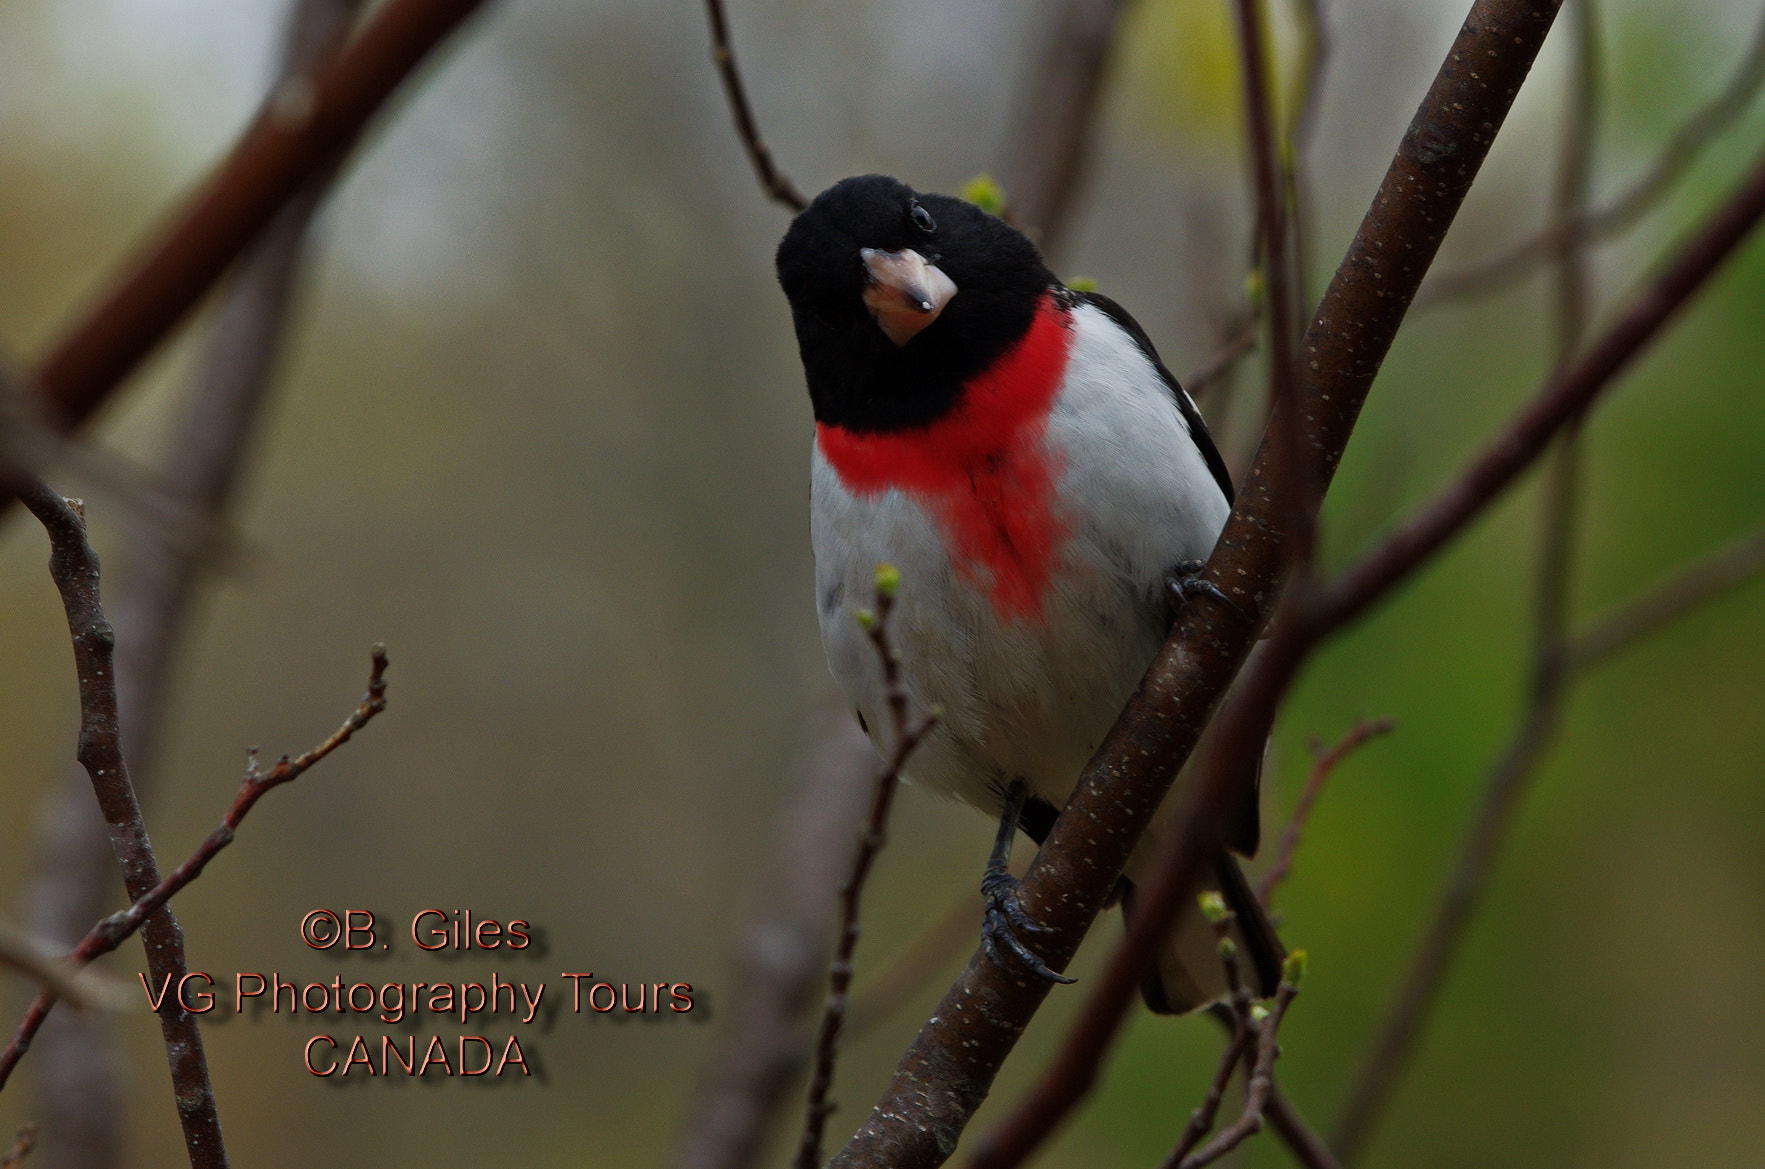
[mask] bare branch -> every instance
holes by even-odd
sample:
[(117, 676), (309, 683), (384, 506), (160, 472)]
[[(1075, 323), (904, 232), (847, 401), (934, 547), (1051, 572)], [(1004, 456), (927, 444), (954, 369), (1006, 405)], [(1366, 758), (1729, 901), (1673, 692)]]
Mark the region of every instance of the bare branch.
[(1228, 991), (1227, 1001), (1214, 1006), (1228, 1028), (1228, 1040), (1203, 1103), (1193, 1112), (1183, 1134), (1159, 1169), (1176, 1169), (1213, 1128), (1229, 1082), (1250, 1046), (1253, 1035), (1251, 1024), (1252, 1000), (1237, 963), (1235, 943), (1230, 934), (1233, 916), (1216, 895), (1203, 895), (1202, 907), (1214, 926)]
[(1494, 292), (1532, 273), (1569, 241), (1593, 243), (1615, 237), (1636, 224), (1678, 185), (1707, 147), (1743, 115), (1765, 83), (1765, 18), (1764, 14), (1747, 51), (1722, 92), (1699, 109), (1679, 127), (1645, 173), (1612, 203), (1598, 210), (1584, 210), (1568, 220), (1557, 221), (1498, 256), (1444, 272), (1429, 280), (1417, 301), (1417, 308), (1430, 308), (1462, 296)]
[[(51, 545), (50, 572), (61, 595), (71, 634), (80, 693), (81, 725), (77, 757), (90, 776), (130, 898), (140, 900), (160, 884), (161, 877), (121, 749), (114, 664), (114, 634), (100, 603), (98, 558), (87, 541), (84, 522), (77, 510), (38, 480), (21, 480), (18, 496), (48, 532)], [(225, 1169), (228, 1163), (197, 1019), (178, 1002), (160, 1015), (180, 1122), (193, 1169)], [(155, 979), (175, 981), (187, 972), (182, 933), (169, 909), (149, 921), (143, 935), (149, 968)], [(0, 1084), (18, 1058), (12, 1047), (0, 1059)]]
[(740, 73), (729, 32), (723, 0), (705, 0), (712, 41), (712, 58), (717, 68), (738, 134), (749, 157), (762, 190), (768, 197), (795, 212), (801, 212), (810, 201), (775, 162), (770, 148), (761, 134)]
[(937, 723), (938, 713), (931, 710), (916, 723), (910, 721), (909, 698), (887, 629), (899, 581), (898, 571), (887, 565), (877, 568), (874, 611), (859, 614), (879, 661), (890, 720), (891, 753), (875, 778), (868, 816), (840, 891), (840, 927), (830, 968), (828, 995), (817, 1038), (814, 1063), (808, 1095), (805, 1123), (795, 1169), (820, 1169), (821, 1145), (826, 1120), (835, 1108), (829, 1098), (853, 972), (853, 959), (860, 932), (859, 921), (862, 893), (872, 867), (886, 840), (887, 822), (902, 771), (909, 757)]
[(1258, 898), (1266, 909), (1271, 903), (1273, 894), (1290, 873), (1292, 862), (1315, 802), (1335, 770), (1347, 756), (1369, 741), (1390, 732), (1395, 724), (1390, 718), (1360, 721), (1331, 748), (1314, 747), (1313, 767), (1278, 844), (1273, 861), (1259, 883)]
[(1244, 357), (1256, 349), (1260, 328), (1255, 312), (1246, 312), (1229, 324), (1224, 338), (1216, 351), (1201, 368), (1182, 380), (1181, 384), (1191, 397), (1198, 400), (1227, 374)]
[(1264, 1109), (1273, 1090), (1273, 1066), (1279, 1054), (1278, 1032), (1286, 1013), (1298, 991), (1296, 981), (1288, 979), (1281, 983), (1267, 1015), (1259, 1020), (1252, 1019), (1256, 1037), (1256, 1058), (1248, 1076), (1245, 1106), (1240, 1117), (1205, 1146), (1184, 1158), (1175, 1169), (1200, 1169), (1217, 1161), (1262, 1129)]
[[(376, 645), (371, 652), (372, 666), (367, 691), (358, 705), (331, 736), (298, 757), (284, 756), (266, 772), (259, 769), (255, 749), (250, 753), (246, 774), (221, 823), (182, 864), (135, 901), (128, 909), (96, 923), (68, 959), (80, 968), (115, 948), (165, 908), (170, 899), (200, 876), (206, 865), (235, 839), (238, 828), (257, 802), (271, 789), (293, 781), (351, 739), (354, 734), (385, 709), (387, 656), (383, 646)], [(53, 992), (45, 990), (34, 1000), (9, 1045), (0, 1054), (0, 1088), (4, 1084), (57, 1000)], [(182, 1001), (173, 1001), (168, 1009), (182, 1011)], [(23, 495), (27, 506), (34, 506), (28, 492)], [(175, 976), (167, 985), (176, 985)]]
[(1036, 237), (1045, 250), (1053, 252), (1064, 240), (1091, 150), (1106, 70), (1125, 0), (1059, 0), (1051, 29), (1030, 82), (1007, 151), (1012, 219)]
[(10, 926), (0, 922), (0, 965), (16, 970), (79, 1010), (120, 1007), (122, 987), (93, 972), (81, 972), (73, 968), (42, 944)]
[(1686, 568), (1634, 600), (1618, 608), (1569, 644), (1565, 669), (1575, 673), (1588, 670), (1719, 595), (1765, 572), (1765, 528), (1761, 528)]
[(1316, 1136), (1295, 1109), (1277, 1083), (1272, 1088), (1264, 1109), (1264, 1115), (1289, 1152), (1304, 1169), (1342, 1169), (1341, 1164), (1320, 1138)]
[(196, 191), (153, 241), (125, 266), (118, 283), (89, 310), (39, 365), (36, 379), (57, 417), (70, 428), (82, 422), (188, 312), (315, 174), (335, 164), (385, 102), (442, 41), (481, 6), (484, 0), (387, 0), (337, 57), (311, 78), (281, 88), (268, 100), (211, 179)]
[(955, 899), (943, 915), (898, 953), (884, 968), (855, 990), (846, 1030), (853, 1038), (872, 1029), (893, 1016), (932, 978), (947, 968), (972, 942), (976, 927), (983, 914), (983, 905), (977, 891), (971, 890)]
[[(154, 481), (193, 531), (223, 532), (228, 506), (269, 393), (303, 260), (309, 224), (333, 177), (334, 166), (321, 169), (281, 213), (232, 274), (210, 329), (206, 350), (180, 409)], [(185, 622), (212, 559), (213, 540), (174, 540), (139, 525), (121, 527), (123, 571), (109, 607), (117, 635), (116, 667), (121, 738), (128, 746), (133, 779), (142, 802), (151, 800), (172, 666)], [(51, 1166), (103, 1169), (121, 1160), (121, 1090), (109, 1029), (97, 1021), (67, 1020), (47, 1028), (37, 1041), (38, 1106)], [(39, 874), (29, 894), (34, 932), (71, 948), (108, 905), (115, 877), (103, 825), (92, 813), (83, 775), (71, 771), (49, 798), (39, 843)], [(363, 0), (296, 0), (291, 9), (278, 90), (297, 85), (335, 55), (361, 11)]]
[[(1304, 342), (1304, 374), (1294, 403), (1305, 442), (1322, 460), (1307, 507), (1315, 509), (1417, 284), (1451, 223), (1555, 15), (1555, 3), (1478, 0), (1402, 143)], [(1216, 702), (1244, 660), (1255, 632), (1216, 602), (1200, 599), (1186, 608), (1138, 691), (1084, 773), (1018, 890), (1026, 911), (1050, 929), (1041, 946), (1044, 959), (1056, 971), (1065, 965), (1113, 890), (1117, 877)], [(1048, 984), (999, 969), (977, 953), (903, 1059), (884, 1097), (833, 1165), (918, 1169), (943, 1163), (1029, 1019), (1048, 992)], [(1283, 519), (1291, 476), (1266, 436), (1255, 467), (1211, 559), (1206, 577), (1262, 622), (1273, 607), (1291, 547)], [(1113, 957), (1104, 978), (1107, 994), (1082, 1042), (1104, 1049), (1169, 921), (1138, 913), (1122, 962)], [(1193, 870), (1235, 792), (1235, 777), (1206, 770), (1179, 798), (1175, 871)], [(1012, 1132), (983, 1151), (990, 1165), (1016, 1164), (1057, 1123), (1071, 1102), (1035, 1096), (1007, 1122)]]

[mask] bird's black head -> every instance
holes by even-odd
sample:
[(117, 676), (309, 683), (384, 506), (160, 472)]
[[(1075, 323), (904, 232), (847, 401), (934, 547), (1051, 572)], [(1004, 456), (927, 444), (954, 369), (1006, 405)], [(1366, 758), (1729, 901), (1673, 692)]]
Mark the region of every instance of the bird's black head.
[(869, 175), (845, 179), (822, 193), (792, 222), (775, 257), (779, 280), (790, 303), (816, 420), (863, 433), (899, 430), (930, 423), (956, 404), (963, 385), (1026, 334), (1041, 298), (1056, 282), (1034, 244), (1017, 230), (966, 201), (938, 194), (919, 194), (892, 177)]

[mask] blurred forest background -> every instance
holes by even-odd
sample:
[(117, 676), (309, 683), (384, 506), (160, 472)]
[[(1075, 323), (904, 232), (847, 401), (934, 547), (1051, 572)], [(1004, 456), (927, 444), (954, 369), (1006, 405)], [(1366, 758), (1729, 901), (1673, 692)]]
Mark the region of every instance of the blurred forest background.
[[(545, 1082), (318, 1082), (301, 1068), (304, 1038), (353, 1025), (211, 1019), (206, 1042), (234, 1158), (252, 1166), (662, 1165), (718, 1022), (732, 938), (754, 906), (782, 807), (834, 701), (815, 626), (805, 512), (810, 412), (771, 255), (786, 218), (757, 192), (711, 68), (697, 2), (504, 0), (443, 52), (374, 132), (320, 219), (320, 245), (237, 515), (246, 559), (208, 592), (179, 661), (162, 777), (147, 816), (164, 861), (185, 856), (230, 799), (249, 743), (275, 754), (315, 743), (358, 697), (369, 642), (393, 652), (391, 709), (348, 749), (258, 810), (228, 855), (176, 902), (195, 969), (327, 979), (358, 967), (300, 945), (296, 925), (309, 908), (372, 908), (393, 924), (430, 905), (540, 925), (550, 952), (529, 960), (388, 958), (363, 967), (374, 980), (593, 971), (610, 980), (693, 982), (702, 1010), (654, 1020), (567, 1016), (534, 1041)], [(1765, 1164), (1765, 586), (1731, 593), (1587, 677), (1520, 819), (1481, 915), (1367, 1166)], [(1327, 1129), (1522, 702), (1537, 474), (1420, 577), (1313, 666), (1282, 719), (1269, 781), (1270, 816), (1291, 804), (1312, 735), (1334, 740), (1360, 715), (1394, 717), (1398, 730), (1348, 761), (1324, 800), (1281, 902), (1287, 940), (1310, 950), (1313, 972), (1284, 1032), (1283, 1084)], [(0, 4), (0, 338), (13, 355), (33, 355), (233, 138), (268, 83), (285, 8), (279, 0), (7, 0)], [(1220, 0), (1134, 0), (1113, 56), (1095, 156), (1055, 270), (1090, 277), (1139, 316), (1179, 375), (1204, 363), (1244, 289), (1248, 204), (1231, 25)], [(730, 15), (771, 145), (806, 190), (873, 169), (940, 191), (1011, 164), (1001, 153), (1048, 26), (1046, 2), (741, 0)], [(1747, 248), (1591, 421), (1575, 612), (1586, 618), (1765, 519), (1765, 245)], [(1446, 478), (1540, 378), (1551, 345), (1539, 282), (1412, 317), (1380, 379), (1326, 508), (1325, 561), (1337, 565)], [(1314, 155), (1313, 283), (1326, 279), (1465, 9), (1462, 0), (1334, 0), (1335, 47)], [(0, 530), (0, 891), (27, 887), (40, 804), (71, 756), (77, 711), (66, 633), (38, 528), (15, 507)], [(1680, 119), (1721, 86), (1760, 14), (1738, 0), (1607, 0), (1599, 9), (1607, 79), (1594, 204), (1624, 187)], [(1211, 1025), (1140, 1016), (1099, 1092), (1040, 1162), (1054, 1169), (1155, 1164), (1203, 1091), (1219, 1045)], [(860, 980), (979, 880), (991, 826), (908, 788), (867, 903)], [(1442, 266), (1488, 254), (1543, 222), (1565, 71), (1558, 28), (1447, 245)], [(1603, 305), (1732, 180), (1765, 132), (1764, 109), (1745, 117), (1636, 233), (1597, 252)], [(155, 1020), (139, 1006), (123, 1015), (133, 1163), (144, 1169), (184, 1164)], [(150, 462), (191, 359), (190, 330), (105, 414), (98, 441)], [(860, 1122), (942, 978), (841, 1062), (836, 1136)], [(1016, 1097), (1081, 999), (1058, 990), (1003, 1074), (989, 1111)], [(84, 488), (101, 553), (130, 516), (114, 496)], [(32, 1116), (30, 1061), (0, 1104), (0, 1132)], [(1074, 967), (1083, 980), (1120, 927), (1107, 922)], [(141, 955), (132, 941), (106, 967), (132, 979)], [(1284, 1163), (1267, 1139), (1247, 1147), (1244, 1165)]]

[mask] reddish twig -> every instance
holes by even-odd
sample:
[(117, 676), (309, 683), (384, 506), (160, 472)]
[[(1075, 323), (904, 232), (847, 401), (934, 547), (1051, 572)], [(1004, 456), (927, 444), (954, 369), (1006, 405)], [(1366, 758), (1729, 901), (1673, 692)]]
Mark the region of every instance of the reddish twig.
[[(320, 169), (241, 261), (228, 282), (210, 328), (206, 348), (158, 466), (157, 481), (166, 497), (202, 527), (220, 532), (269, 390), (302, 266), (309, 224), (333, 178), (334, 166)], [(212, 555), (206, 541), (170, 540), (140, 524), (121, 527), (123, 568), (109, 606), (115, 628), (119, 721), (139, 799), (148, 802), (153, 788), (170, 678), (182, 629)], [(108, 1022), (96, 1019), (67, 1020), (46, 1029), (36, 1042), (38, 1113), (56, 1163), (103, 1169), (121, 1161), (122, 1091)], [(109, 905), (114, 880), (105, 825), (93, 815), (83, 776), (71, 771), (51, 794), (39, 840), (39, 874), (29, 893), (34, 932), (70, 949)], [(297, 0), (290, 15), (278, 88), (310, 84), (313, 72), (335, 56), (363, 7), (363, 0)]]
[(1290, 977), (1283, 980), (1265, 1016), (1252, 1019), (1256, 1038), (1256, 1057), (1247, 1077), (1246, 1100), (1241, 1116), (1202, 1148), (1182, 1159), (1173, 1169), (1200, 1169), (1219, 1160), (1251, 1136), (1261, 1131), (1264, 1123), (1264, 1110), (1273, 1090), (1273, 1066), (1280, 1052), (1278, 1034), (1286, 1013), (1298, 991), (1297, 982)]
[(788, 176), (777, 166), (770, 148), (761, 133), (744, 85), (734, 51), (723, 0), (705, 0), (712, 41), (712, 58), (717, 68), (738, 134), (749, 157), (762, 190), (768, 197), (796, 213), (808, 206), (809, 200)]
[(441, 42), (483, 4), (483, 0), (388, 0), (331, 63), (307, 80), (282, 87), (268, 100), (219, 168), (125, 270), (122, 277), (61, 340), (38, 367), (36, 378), (53, 413), (69, 428), (85, 420), (202, 297), (314, 175), (335, 163), (353, 144), (374, 114)]
[[(1453, 219), (1556, 14), (1552, 0), (1478, 0), (1403, 140), (1304, 341), (1305, 370), (1294, 404), (1305, 446), (1319, 458), (1306, 506), (1313, 511), (1339, 460), (1377, 370), (1401, 323), (1408, 303)], [(1020, 901), (1049, 930), (1041, 954), (1054, 970), (1064, 966), (1112, 892), (1122, 867), (1250, 646), (1255, 630), (1212, 604), (1187, 607), (1141, 685), (1090, 764), (1019, 887)], [(1021, 1032), (1049, 990), (1040, 980), (1022, 981), (976, 955), (910, 1047), (870, 1119), (833, 1161), (833, 1165), (922, 1169), (944, 1162)], [(1013, 1113), (982, 1154), (993, 1166), (1018, 1165), (1082, 1094), (1151, 957), (1153, 940), (1168, 930), (1170, 918), (1140, 914), (1092, 1003), (1057, 1066), (1031, 1099)], [(1292, 476), (1266, 436), (1256, 465), (1210, 561), (1206, 576), (1262, 624), (1272, 608), (1291, 549), (1283, 516)], [(1236, 776), (1206, 768), (1180, 798), (1173, 837), (1178, 847), (1169, 870), (1192, 872), (1236, 792)]]
[[(238, 828), (251, 809), (269, 790), (293, 781), (351, 739), (354, 734), (385, 709), (387, 656), (383, 645), (372, 649), (372, 666), (366, 694), (342, 725), (319, 745), (297, 757), (284, 756), (267, 771), (259, 770), (255, 748), (250, 752), (246, 774), (221, 823), (179, 867), (157, 883), (126, 910), (104, 919), (92, 928), (68, 958), (78, 968), (113, 950), (163, 908), (171, 898), (201, 875), (206, 865), (235, 839)], [(33, 1001), (9, 1045), (0, 1054), (0, 1088), (4, 1084), (56, 1002), (55, 994), (45, 990)], [(181, 1002), (172, 1003), (170, 1010), (182, 1010)]]
[(1258, 897), (1265, 908), (1269, 906), (1274, 892), (1290, 873), (1292, 861), (1316, 801), (1335, 770), (1346, 757), (1370, 740), (1390, 732), (1395, 724), (1391, 719), (1361, 720), (1333, 746), (1327, 749), (1314, 745), (1314, 760), (1310, 774), (1278, 843), (1273, 860), (1258, 886)]
[(1228, 1001), (1220, 1006), (1230, 1028), (1227, 1042), (1203, 1103), (1193, 1111), (1183, 1134), (1171, 1152), (1161, 1164), (1160, 1169), (1175, 1169), (1213, 1128), (1228, 1085), (1250, 1045), (1253, 1033), (1251, 1027), (1251, 995), (1238, 967), (1235, 944), (1230, 933), (1234, 915), (1229, 912), (1218, 894), (1207, 894), (1202, 897), (1202, 907), (1214, 927), (1228, 991)]
[(37, 1125), (27, 1124), (17, 1130), (15, 1142), (11, 1149), (0, 1161), (0, 1169), (19, 1169), (23, 1164), (37, 1143)]
[(1668, 194), (1688, 172), (1709, 144), (1744, 114), (1765, 82), (1765, 20), (1763, 16), (1749, 47), (1724, 89), (1683, 123), (1640, 179), (1607, 206), (1596, 210), (1582, 209), (1570, 218), (1559, 220), (1498, 256), (1442, 272), (1430, 280), (1416, 302), (1418, 308), (1433, 307), (1458, 297), (1495, 291), (1527, 275), (1555, 256), (1566, 242), (1594, 243), (1616, 236), (1638, 222)]
[(924, 930), (877, 973), (854, 991), (846, 1031), (855, 1037), (869, 1031), (894, 1015), (933, 977), (945, 969), (970, 945), (984, 908), (977, 892), (971, 891), (955, 899), (941, 917)]
[(795, 1162), (796, 1169), (820, 1169), (821, 1145), (827, 1117), (835, 1110), (830, 1097), (839, 1039), (848, 1005), (848, 995), (854, 971), (853, 958), (860, 931), (859, 916), (863, 889), (875, 860), (886, 841), (887, 822), (902, 770), (908, 758), (938, 721), (938, 711), (928, 711), (916, 724), (910, 721), (909, 698), (887, 629), (900, 577), (889, 565), (877, 569), (875, 609), (860, 616), (880, 664), (891, 728), (892, 749), (875, 779), (868, 816), (840, 891), (840, 924), (829, 975), (829, 990), (816, 1043), (804, 1128)]

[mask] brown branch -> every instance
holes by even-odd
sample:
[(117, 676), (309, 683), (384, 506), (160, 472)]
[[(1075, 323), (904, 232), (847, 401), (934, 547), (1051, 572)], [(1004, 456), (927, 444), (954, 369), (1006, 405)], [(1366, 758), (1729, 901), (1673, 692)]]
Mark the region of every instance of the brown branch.
[(1236, 366), (1241, 359), (1255, 350), (1260, 330), (1257, 315), (1253, 311), (1244, 313), (1228, 322), (1221, 343), (1203, 366), (1183, 380), (1181, 384), (1191, 397), (1198, 400)]
[(877, 568), (874, 611), (858, 614), (879, 661), (894, 747), (874, 780), (869, 812), (840, 891), (840, 924), (829, 975), (829, 990), (817, 1038), (803, 1132), (795, 1164), (797, 1169), (820, 1169), (821, 1144), (827, 1118), (836, 1107), (829, 1099), (854, 968), (853, 959), (860, 932), (859, 919), (862, 893), (872, 867), (886, 841), (887, 822), (902, 771), (909, 757), (938, 721), (938, 711), (927, 712), (916, 724), (910, 721), (909, 698), (887, 628), (899, 582), (899, 572), (887, 565)]
[(1301, 33), (1301, 60), (1294, 80), (1293, 118), (1285, 139), (1287, 195), (1291, 218), (1290, 244), (1294, 292), (1302, 309), (1309, 291), (1310, 251), (1315, 216), (1311, 194), (1309, 157), (1316, 138), (1329, 62), (1333, 51), (1333, 42), (1322, 0), (1295, 0), (1293, 7)]
[(68, 428), (85, 420), (108, 395), (179, 322), (316, 173), (333, 166), (353, 144), (369, 121), (406, 79), (452, 31), (483, 5), (483, 0), (388, 0), (333, 61), (306, 80), (282, 87), (266, 102), (214, 175), (195, 192), (146, 248), (125, 266), (121, 278), (60, 341), (38, 367), (36, 379), (53, 411)]
[(1060, 0), (1037, 66), (1032, 70), (1007, 151), (1012, 219), (1036, 237), (1044, 250), (1052, 252), (1064, 241), (1085, 170), (1090, 159), (1106, 71), (1125, 0)]
[(1710, 143), (1743, 115), (1765, 83), (1765, 19), (1763, 15), (1748, 49), (1723, 90), (1680, 125), (1643, 176), (1610, 204), (1598, 210), (1583, 210), (1568, 219), (1555, 222), (1500, 255), (1440, 273), (1430, 280), (1417, 301), (1417, 308), (1432, 307), (1462, 296), (1494, 292), (1533, 272), (1569, 242), (1595, 243), (1617, 236), (1641, 220), (1680, 182)]
[(1223, 899), (1216, 894), (1203, 894), (1201, 906), (1214, 928), (1228, 992), (1227, 1001), (1215, 1006), (1228, 1028), (1228, 1039), (1203, 1103), (1193, 1111), (1183, 1134), (1159, 1169), (1175, 1169), (1213, 1128), (1229, 1082), (1250, 1046), (1253, 1035), (1251, 1024), (1251, 994), (1241, 975), (1236, 956), (1236, 947), (1230, 932), (1234, 916), (1226, 909)]
[[(171, 898), (200, 876), (206, 865), (235, 839), (238, 828), (257, 802), (271, 789), (293, 781), (351, 739), (353, 735), (385, 709), (387, 656), (384, 647), (376, 644), (371, 652), (372, 666), (366, 694), (340, 727), (319, 745), (297, 757), (284, 756), (266, 772), (259, 769), (255, 749), (250, 752), (246, 773), (221, 823), (184, 862), (135, 901), (127, 910), (111, 915), (93, 926), (68, 959), (80, 968), (116, 948), (164, 908)], [(0, 1053), (0, 1088), (4, 1085), (57, 1000), (53, 992), (45, 990), (33, 1001), (9, 1045)], [(173, 1001), (170, 1010), (182, 1012), (182, 1001)], [(23, 495), (27, 506), (33, 506), (31, 495)], [(176, 986), (175, 977), (167, 985)]]
[[(1306, 506), (1314, 511), (1415, 289), (1451, 223), (1554, 17), (1554, 2), (1478, 0), (1404, 139), (1305, 340), (1303, 375), (1292, 405), (1279, 404), (1269, 429), (1286, 425), (1285, 409), (1297, 411), (1304, 441), (1321, 459)], [(1041, 944), (1045, 962), (1062, 969), (1113, 890), (1117, 877), (1215, 703), (1241, 664), (1255, 632), (1214, 601), (1200, 599), (1186, 608), (1138, 691), (1090, 764), (1019, 888), (1020, 901), (1033, 918), (1051, 928)], [(943, 1163), (1049, 986), (999, 968), (977, 953), (913, 1044), (868, 1121), (832, 1164), (917, 1169)], [(1290, 550), (1282, 506), (1292, 478), (1265, 438), (1256, 465), (1210, 561), (1206, 576), (1262, 622), (1272, 607)], [(1182, 843), (1174, 869), (1193, 871), (1220, 815), (1236, 795), (1232, 777), (1208, 771), (1182, 794), (1174, 838)], [(991, 1165), (1016, 1164), (1057, 1122), (1075, 1096), (1060, 1088), (1019, 1108), (983, 1154)], [(1110, 961), (1108, 1018), (1083, 1041), (1102, 1048), (1134, 991), (1153, 949), (1142, 935), (1161, 936), (1169, 924), (1140, 914), (1131, 938), (1126, 980)]]
[[(22, 480), (18, 496), (47, 531), (51, 545), (50, 570), (65, 609), (72, 640), (80, 693), (81, 725), (77, 757), (91, 779), (130, 898), (139, 900), (159, 885), (161, 878), (121, 749), (114, 667), (114, 633), (100, 605), (98, 558), (87, 541), (82, 515), (38, 479)], [(179, 1118), (193, 1169), (224, 1169), (228, 1165), (198, 1022), (179, 1002), (160, 1016)], [(187, 972), (181, 929), (169, 909), (148, 921), (143, 937), (150, 972), (156, 980), (174, 982)], [(0, 1056), (0, 1084), (18, 1055)]]
[(1202, 1148), (1181, 1159), (1174, 1169), (1200, 1169), (1221, 1159), (1251, 1136), (1261, 1131), (1264, 1123), (1264, 1110), (1273, 1090), (1273, 1066), (1279, 1054), (1278, 1033), (1287, 1011), (1298, 992), (1297, 982), (1290, 977), (1282, 981), (1266, 1016), (1258, 1019), (1253, 1015), (1251, 1024), (1256, 1035), (1255, 1058), (1247, 1079), (1246, 1100), (1241, 1116)]
[(95, 972), (81, 972), (70, 966), (38, 941), (0, 922), (0, 965), (22, 974), (79, 1010), (120, 1006), (122, 986), (110, 982)]
[[(876, 752), (860, 733), (849, 711), (842, 706), (818, 736), (798, 794), (780, 821), (774, 853), (779, 868), (762, 896), (767, 911), (744, 934), (735, 952), (733, 984), (719, 1034), (673, 1162), (674, 1169), (746, 1169), (757, 1164), (765, 1138), (806, 1064), (813, 1036), (808, 1017), (825, 980), (839, 883), (850, 860), (852, 843), (865, 814), (877, 762)], [(849, 1031), (859, 1030), (863, 996), (855, 998)]]
[(1258, 899), (1266, 908), (1271, 904), (1273, 894), (1290, 873), (1292, 861), (1317, 798), (1341, 762), (1367, 742), (1391, 731), (1395, 724), (1391, 719), (1361, 720), (1333, 746), (1327, 749), (1314, 745), (1314, 760), (1312, 769), (1277, 846), (1273, 860), (1258, 886)]
[(27, 1124), (18, 1129), (13, 1147), (0, 1161), (0, 1169), (19, 1169), (23, 1164), (37, 1143), (37, 1125)]
[(810, 201), (788, 176), (777, 166), (770, 148), (762, 136), (745, 89), (730, 36), (723, 0), (705, 0), (712, 41), (712, 58), (717, 68), (738, 134), (749, 157), (762, 190), (768, 197), (795, 212), (801, 212)]
[(1565, 670), (1576, 673), (1590, 669), (1715, 597), (1765, 572), (1765, 528), (1761, 528), (1691, 565), (1600, 620), (1567, 647)]
[(1460, 478), (1336, 581), (1322, 598), (1316, 618), (1322, 627), (1334, 629), (1352, 620), (1450, 540), (1537, 458), (1550, 439), (1594, 402), (1656, 337), (1744, 241), (1765, 214), (1765, 159), (1763, 155), (1743, 182), (1600, 339), (1572, 363), (1555, 374), (1527, 407), (1487, 446)]
[(1315, 1135), (1276, 1083), (1272, 1088), (1264, 1109), (1264, 1116), (1297, 1162), (1305, 1169), (1342, 1169), (1341, 1163), (1321, 1139)]
[[(168, 446), (158, 461), (160, 490), (198, 526), (220, 531), (266, 401), (302, 267), (308, 227), (336, 168), (316, 173), (249, 252), (230, 280)], [(140, 800), (147, 801), (153, 788), (171, 671), (181, 634), (209, 557), (206, 542), (169, 540), (136, 524), (123, 527), (123, 573), (109, 607), (117, 633), (116, 664), (120, 727)], [(109, 1025), (101, 1020), (69, 1018), (47, 1028), (37, 1041), (38, 1107), (53, 1165), (103, 1169), (120, 1161), (121, 1094)], [(34, 932), (70, 948), (104, 911), (115, 877), (103, 823), (93, 815), (83, 776), (71, 771), (50, 797), (39, 844), (39, 874), (29, 894)], [(362, 0), (297, 0), (291, 11), (277, 91), (302, 84), (339, 50), (363, 5)]]

